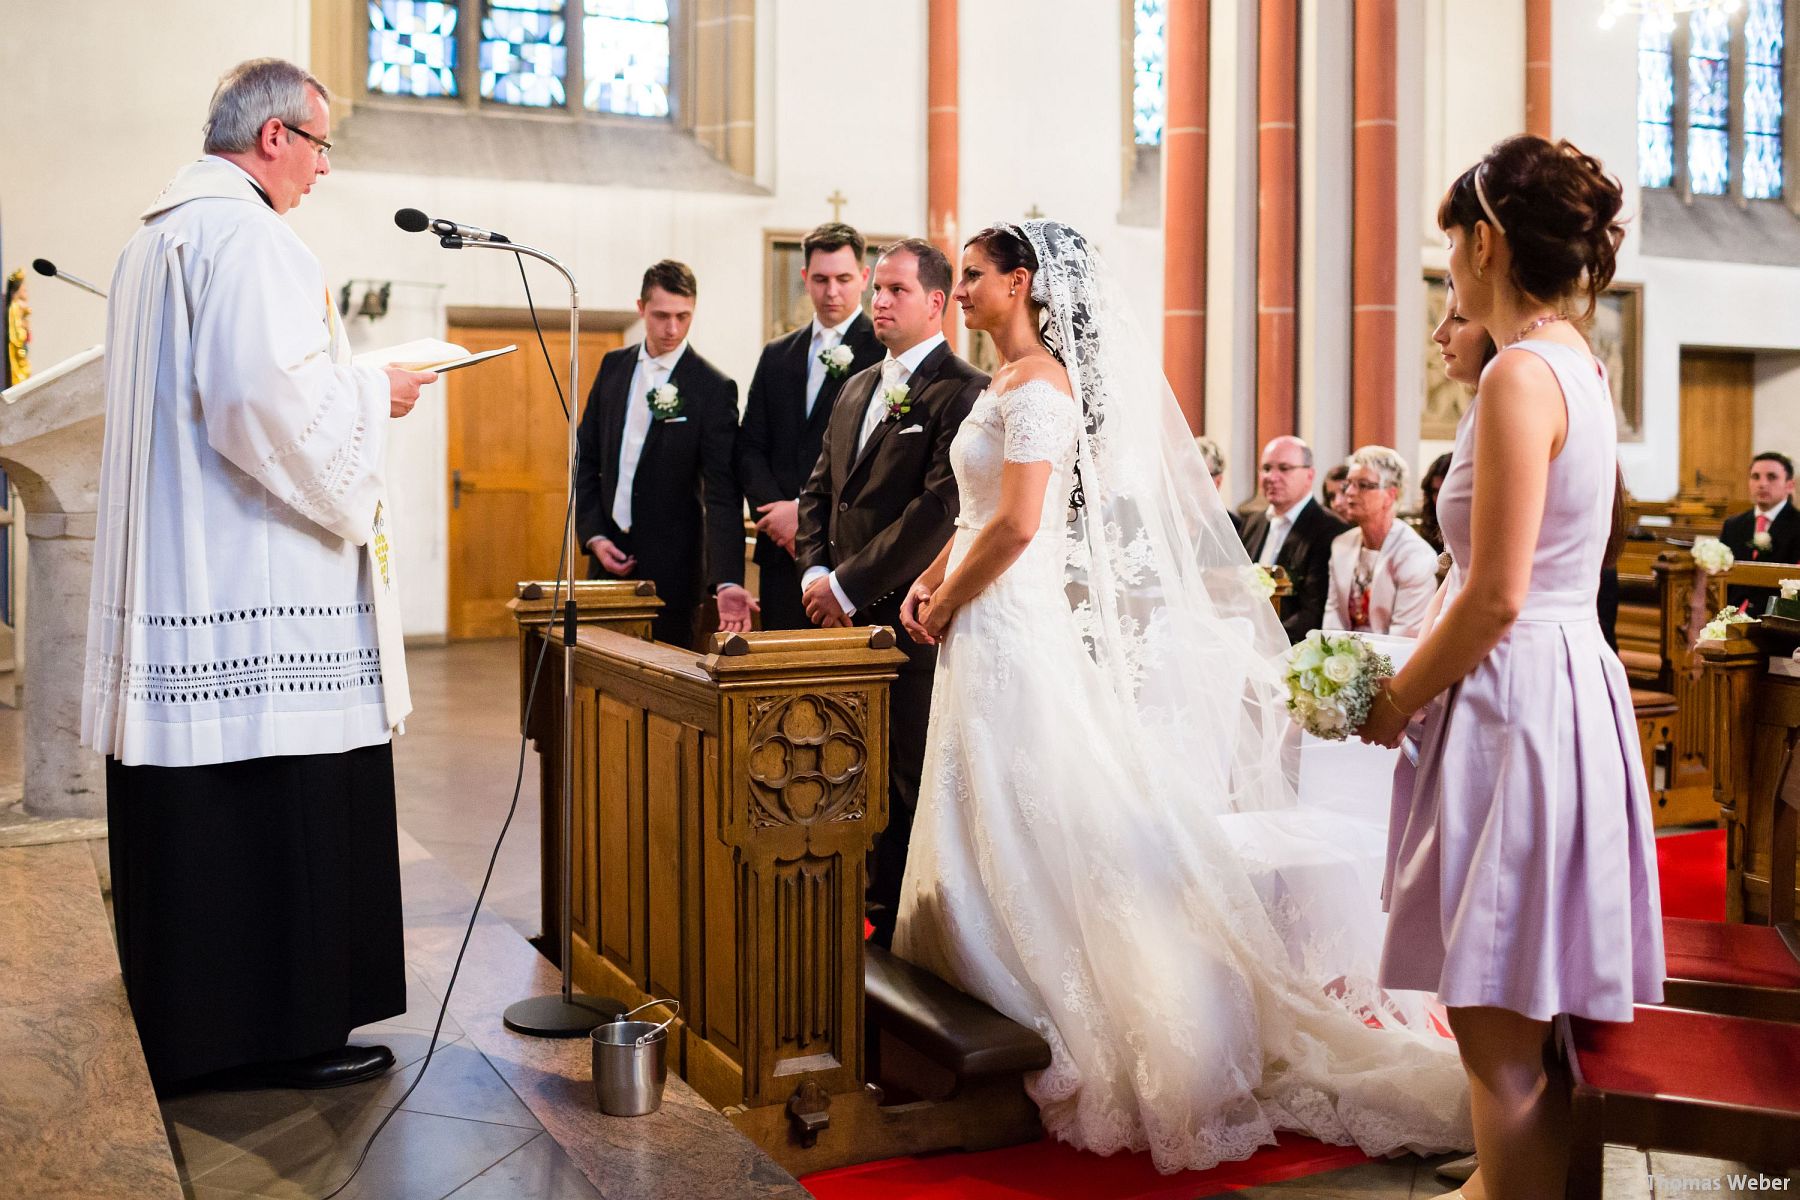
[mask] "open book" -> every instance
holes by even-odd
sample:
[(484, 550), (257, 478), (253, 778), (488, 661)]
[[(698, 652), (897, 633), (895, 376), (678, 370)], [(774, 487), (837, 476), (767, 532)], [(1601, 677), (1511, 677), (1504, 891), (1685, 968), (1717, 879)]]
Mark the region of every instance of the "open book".
[(357, 365), (390, 366), (412, 371), (444, 373), (516, 351), (517, 345), (509, 345), (472, 355), (466, 348), (442, 340), (426, 338), (387, 348), (369, 351), (356, 355), (353, 360)]

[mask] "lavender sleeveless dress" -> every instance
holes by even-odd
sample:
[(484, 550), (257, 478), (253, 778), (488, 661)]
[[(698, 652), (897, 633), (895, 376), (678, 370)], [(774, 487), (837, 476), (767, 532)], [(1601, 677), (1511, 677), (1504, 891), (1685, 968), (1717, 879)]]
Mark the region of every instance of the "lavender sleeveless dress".
[[(1506, 351), (1536, 353), (1555, 372), (1565, 399), (1569, 425), (1563, 451), (1550, 463), (1546, 502), (1525, 606), (1511, 630), (1475, 669), (1427, 710), (1416, 772), (1403, 769), (1396, 781), (1386, 888), (1389, 916), (1380, 980), (1384, 987), (1435, 991), (1448, 1007), (1493, 1006), (1545, 1020), (1562, 1011), (1600, 1020), (1630, 1021), (1633, 1002), (1661, 1002), (1664, 960), (1651, 809), (1626, 675), (1596, 621), (1596, 590), (1610, 524), (1617, 455), (1613, 408), (1604, 378), (1591, 356), (1558, 343), (1526, 340)], [(1454, 598), (1470, 555), (1476, 412), (1473, 404), (1459, 425), (1452, 464), (1438, 497), (1439, 520), (1454, 563), (1440, 620), (1456, 620)]]

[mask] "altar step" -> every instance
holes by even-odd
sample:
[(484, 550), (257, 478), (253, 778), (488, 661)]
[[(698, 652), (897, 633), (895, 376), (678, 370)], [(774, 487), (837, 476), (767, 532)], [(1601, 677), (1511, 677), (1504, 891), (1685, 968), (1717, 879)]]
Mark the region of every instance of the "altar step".
[(67, 841), (0, 848), (0, 1194), (44, 1200), (77, 1200), (88, 1197), (179, 1198), (183, 1194), (125, 994), (95, 858), (105, 842)]

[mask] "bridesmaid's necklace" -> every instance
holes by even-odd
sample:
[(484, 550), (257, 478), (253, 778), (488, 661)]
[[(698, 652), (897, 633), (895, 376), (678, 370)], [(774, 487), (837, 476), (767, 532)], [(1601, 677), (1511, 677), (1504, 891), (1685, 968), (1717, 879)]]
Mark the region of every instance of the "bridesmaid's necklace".
[(1522, 340), (1540, 328), (1550, 324), (1568, 320), (1565, 315), (1558, 313), (1553, 313), (1538, 318), (1530, 322), (1517, 332), (1509, 344), (1515, 343)]

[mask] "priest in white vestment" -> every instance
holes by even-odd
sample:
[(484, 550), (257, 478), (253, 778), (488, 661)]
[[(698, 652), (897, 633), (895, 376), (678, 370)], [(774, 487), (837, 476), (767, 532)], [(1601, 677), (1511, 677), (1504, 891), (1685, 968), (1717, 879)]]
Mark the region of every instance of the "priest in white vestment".
[(153, 1080), (161, 1092), (213, 1082), (330, 1087), (379, 1074), (394, 1062), (386, 1047), (346, 1045), (351, 1029), (404, 1011), (405, 993), (391, 736), (409, 709), (383, 489), (389, 421), (408, 412), (431, 375), (354, 365), (318, 261), (281, 219), (329, 170), (330, 116), (325, 88), (292, 63), (266, 58), (240, 64), (219, 83), (205, 124), (205, 157), (182, 168), (144, 215), (113, 273), (107, 325), (107, 406), (83, 703), (83, 741), (105, 755), (116, 926), (124, 978)]

